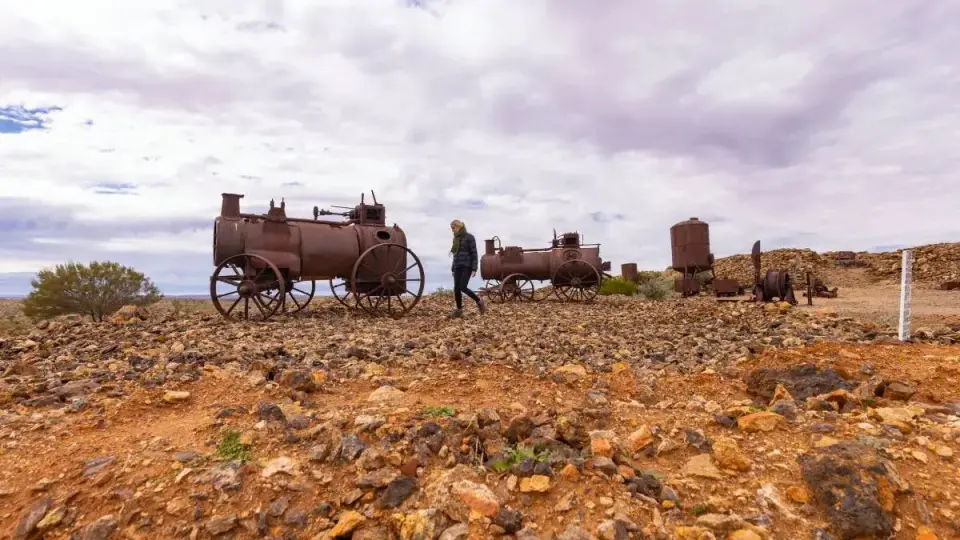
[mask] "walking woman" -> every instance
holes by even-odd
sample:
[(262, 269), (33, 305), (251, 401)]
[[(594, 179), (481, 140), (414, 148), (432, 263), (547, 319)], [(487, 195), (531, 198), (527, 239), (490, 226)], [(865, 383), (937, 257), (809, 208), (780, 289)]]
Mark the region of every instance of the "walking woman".
[(476, 275), (478, 264), (478, 255), (475, 237), (467, 231), (464, 223), (459, 220), (455, 220), (450, 223), (453, 234), (453, 241), (450, 253), (453, 260), (452, 265), (456, 309), (450, 313), (450, 317), (460, 317), (462, 313), (463, 294), (465, 294), (476, 302), (480, 314), (486, 313), (485, 303), (468, 287), (470, 278)]

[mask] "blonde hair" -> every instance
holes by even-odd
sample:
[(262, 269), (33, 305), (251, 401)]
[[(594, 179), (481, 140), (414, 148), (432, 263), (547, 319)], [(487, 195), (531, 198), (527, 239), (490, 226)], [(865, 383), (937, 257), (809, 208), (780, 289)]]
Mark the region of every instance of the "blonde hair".
[(466, 226), (465, 225), (462, 221), (458, 219), (455, 219), (450, 222), (451, 227), (463, 228)]

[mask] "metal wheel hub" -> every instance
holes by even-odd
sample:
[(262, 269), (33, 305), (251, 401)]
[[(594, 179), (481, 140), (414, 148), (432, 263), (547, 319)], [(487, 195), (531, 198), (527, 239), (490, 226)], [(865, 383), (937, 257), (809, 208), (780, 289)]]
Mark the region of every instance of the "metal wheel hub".
[(253, 281), (245, 280), (238, 286), (238, 291), (239, 295), (243, 298), (249, 298), (257, 294), (258, 290), (257, 285)]
[(570, 282), (571, 286), (576, 287), (580, 287), (582, 283), (581, 278), (577, 277), (573, 277)]
[(398, 281), (397, 277), (392, 273), (386, 273), (381, 278), (381, 285), (385, 287), (389, 287), (395, 285)]

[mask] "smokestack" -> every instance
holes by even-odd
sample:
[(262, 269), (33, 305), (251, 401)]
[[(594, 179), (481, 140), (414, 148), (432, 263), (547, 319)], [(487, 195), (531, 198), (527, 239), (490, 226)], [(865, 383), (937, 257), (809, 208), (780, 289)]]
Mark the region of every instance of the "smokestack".
[(495, 244), (493, 239), (489, 239), (485, 240), (485, 254), (488, 255), (493, 255), (495, 252)]
[(228, 218), (240, 218), (240, 205), (239, 200), (245, 196), (242, 194), (222, 193), (221, 217)]

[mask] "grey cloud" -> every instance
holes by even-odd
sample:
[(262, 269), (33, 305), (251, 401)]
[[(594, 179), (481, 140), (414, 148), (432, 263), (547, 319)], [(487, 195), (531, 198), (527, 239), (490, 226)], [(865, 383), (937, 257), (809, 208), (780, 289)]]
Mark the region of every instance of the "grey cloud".
[(79, 208), (74, 208), (39, 204), (34, 201), (0, 196), (0, 250), (26, 250), (63, 249), (62, 245), (37, 244), (36, 239), (52, 239), (61, 240), (72, 244), (114, 238), (128, 238), (159, 233), (177, 234), (202, 229), (212, 229), (213, 215), (208, 219), (172, 220), (162, 218), (131, 220), (115, 220), (89, 221), (78, 218)]

